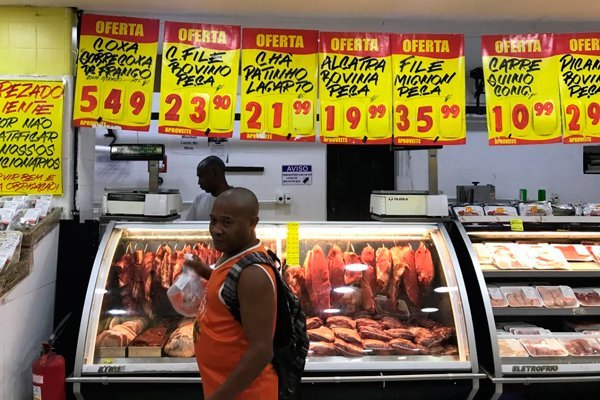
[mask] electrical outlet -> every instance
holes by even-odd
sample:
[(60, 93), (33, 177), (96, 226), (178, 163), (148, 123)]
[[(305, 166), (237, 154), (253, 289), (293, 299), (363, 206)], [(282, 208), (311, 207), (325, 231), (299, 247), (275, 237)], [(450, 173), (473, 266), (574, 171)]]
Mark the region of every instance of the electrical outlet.
[(289, 193), (285, 193), (284, 196), (284, 200), (285, 204), (292, 204), (292, 195)]
[(276, 192), (275, 195), (275, 199), (277, 204), (281, 204), (281, 205), (285, 204), (285, 197), (284, 193), (280, 192)]

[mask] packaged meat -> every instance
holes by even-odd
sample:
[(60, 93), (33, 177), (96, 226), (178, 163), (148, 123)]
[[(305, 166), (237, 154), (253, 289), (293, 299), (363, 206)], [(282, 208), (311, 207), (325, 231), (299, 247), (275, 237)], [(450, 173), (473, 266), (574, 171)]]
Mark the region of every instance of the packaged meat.
[(520, 336), (533, 335), (539, 336), (540, 335), (547, 335), (552, 333), (552, 332), (546, 329), (537, 327), (514, 327), (509, 330), (511, 334)]
[(585, 246), (578, 244), (554, 244), (553, 247), (561, 251), (567, 261), (572, 262), (589, 262), (594, 261), (592, 256)]
[(184, 264), (182, 273), (177, 278), (173, 284), (167, 289), (167, 296), (174, 309), (180, 314), (185, 317), (195, 317), (205, 297), (205, 285), (202, 278), (191, 268)]
[[(6, 232), (0, 232), (0, 252), (6, 259), (6, 265), (20, 260), (21, 246), (23, 234), (17, 231), (8, 231)], [(0, 263), (0, 271), (4, 265), (1, 264)]]
[(315, 356), (336, 356), (336, 348), (333, 343), (319, 342), (309, 342), (309, 350), (308, 354)]
[(576, 211), (577, 211), (575, 207), (573, 205), (569, 204), (551, 204), (552, 209), (554, 217), (555, 216), (573, 216), (577, 215)]
[(531, 269), (531, 267), (522, 262), (519, 258), (519, 255), (517, 251), (517, 245), (513, 243), (488, 243), (485, 244), (491, 255), (494, 263), (499, 269)]
[(332, 328), (336, 327), (352, 329), (356, 329), (356, 322), (349, 317), (343, 316), (332, 316), (328, 318), (327, 317), (326, 323), (327, 327)]
[(568, 351), (564, 347), (557, 339), (551, 338), (543, 338), (538, 339), (520, 339), (520, 341), (523, 345), (529, 354), (533, 357), (564, 357), (569, 355)]
[(419, 346), (414, 343), (410, 341), (405, 339), (398, 338), (390, 341), (389, 344), (395, 350), (396, 354), (403, 355), (417, 355), (421, 352)]
[(452, 210), (456, 217), (466, 216), (484, 216), (485, 214), (483, 207), (478, 205), (462, 205), (458, 206), (452, 206)]
[(523, 259), (525, 264), (531, 268), (545, 270), (569, 269), (570, 267), (565, 257), (561, 251), (547, 244), (535, 244), (531, 245), (521, 244), (518, 248), (518, 256), (522, 255), (521, 259)]
[(588, 320), (584, 321), (580, 320), (564, 320), (564, 324), (566, 328), (575, 332), (580, 332), (592, 330), (600, 330), (600, 322), (593, 320)]
[(533, 324), (525, 322), (506, 322), (508, 323), (497, 324), (499, 328), (509, 333), (511, 329), (518, 328), (526, 327), (531, 328), (536, 328), (537, 326)]
[(41, 211), (40, 209), (35, 208), (33, 209), (20, 209), (15, 212), (7, 229), (10, 230), (23, 230), (29, 227), (30, 228), (38, 223)]
[(579, 302), (581, 306), (588, 307), (600, 307), (600, 289), (588, 288), (575, 288), (573, 290), (574, 294)]
[(585, 245), (586, 249), (589, 251), (593, 258), (593, 259), (596, 263), (600, 263), (600, 245)]
[(10, 223), (15, 212), (13, 209), (10, 209), (0, 208), (0, 231), (4, 231), (7, 230)]
[(600, 216), (600, 203), (588, 203), (583, 206), (582, 213), (582, 215), (587, 216)]
[(550, 308), (575, 308), (579, 306), (579, 303), (572, 289), (567, 286), (537, 286), (536, 289), (542, 300), (545, 307)]
[(498, 341), (499, 348), (499, 352), (501, 357), (528, 357), (528, 353), (518, 339), (506, 338), (499, 338)]
[[(345, 328), (339, 328), (336, 327), (332, 328), (335, 338), (341, 339), (345, 342), (361, 346), (363, 342), (362, 339), (356, 330)], [(326, 328), (322, 327), (321, 330)]]
[(306, 319), (307, 330), (319, 328), (319, 327), (323, 326), (323, 321), (318, 317), (310, 317)]
[(322, 326), (317, 328), (306, 330), (310, 341), (318, 341), (334, 343), (335, 337), (333, 331), (325, 326)]
[(355, 322), (358, 329), (359, 329), (365, 326), (374, 327), (374, 328), (383, 329), (383, 328), (379, 322), (373, 319), (365, 317), (361, 317), (359, 318), (355, 318)]
[(337, 353), (342, 356), (351, 357), (359, 357), (364, 355), (363, 350), (362, 341), (360, 345), (353, 343), (349, 343), (339, 338), (336, 338), (334, 343)]
[(361, 338), (366, 339), (372, 339), (384, 341), (389, 341), (394, 337), (387, 332), (373, 326), (360, 326), (359, 329), (359, 334)]
[(474, 243), (473, 246), (479, 263), (482, 264), (492, 264), (493, 262), (492, 255), (489, 250), (484, 243)]
[(561, 343), (572, 356), (596, 356), (600, 355), (600, 343), (597, 339), (593, 338), (578, 337), (574, 338), (564, 337), (557, 338)]
[(505, 296), (508, 302), (508, 305), (512, 307), (542, 307), (543, 303), (536, 290), (532, 287), (522, 286), (524, 287), (501, 287), (501, 291)]
[(172, 357), (179, 357), (183, 358), (192, 357), (195, 355), (195, 351), (193, 339), (193, 335), (194, 319), (185, 319), (180, 322), (177, 327), (171, 334), (167, 342), (164, 347), (165, 354)]
[(536, 202), (532, 203), (519, 203), (519, 214), (522, 216), (552, 216), (553, 214), (552, 210), (551, 203), (547, 202)]
[(505, 296), (500, 289), (500, 288), (492, 286), (487, 286), (489, 296), (492, 307), (508, 307), (508, 302)]
[(514, 206), (498, 205), (485, 205), (484, 208), (485, 215), (490, 216), (517, 216), (518, 214), (517, 210)]
[(370, 351), (375, 355), (390, 355), (394, 354), (394, 350), (392, 346), (384, 341), (371, 339), (364, 339), (364, 350), (367, 355)]

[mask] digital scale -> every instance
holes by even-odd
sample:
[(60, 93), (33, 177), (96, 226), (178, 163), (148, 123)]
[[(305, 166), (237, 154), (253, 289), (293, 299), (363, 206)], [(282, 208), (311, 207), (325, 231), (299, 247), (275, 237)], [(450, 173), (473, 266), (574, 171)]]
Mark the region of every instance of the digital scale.
[(165, 157), (164, 144), (115, 144), (110, 147), (110, 161), (148, 161), (149, 182), (148, 188), (106, 188), (102, 202), (102, 213), (105, 218), (136, 219), (157, 219), (172, 220), (178, 218), (182, 205), (182, 198), (178, 189), (159, 189), (159, 164)]
[(449, 215), (447, 195), (435, 195), (425, 191), (372, 191), (370, 198), (370, 210), (371, 214), (381, 217), (444, 217)]

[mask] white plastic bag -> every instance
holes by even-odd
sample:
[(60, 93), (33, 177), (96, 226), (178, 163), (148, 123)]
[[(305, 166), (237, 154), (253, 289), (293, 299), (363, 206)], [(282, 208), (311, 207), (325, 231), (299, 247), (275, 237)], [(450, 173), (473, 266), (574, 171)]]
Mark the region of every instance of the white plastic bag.
[(202, 278), (191, 268), (184, 264), (183, 271), (168, 290), (167, 293), (169, 299), (176, 312), (186, 317), (195, 317), (198, 310), (205, 296), (205, 285)]

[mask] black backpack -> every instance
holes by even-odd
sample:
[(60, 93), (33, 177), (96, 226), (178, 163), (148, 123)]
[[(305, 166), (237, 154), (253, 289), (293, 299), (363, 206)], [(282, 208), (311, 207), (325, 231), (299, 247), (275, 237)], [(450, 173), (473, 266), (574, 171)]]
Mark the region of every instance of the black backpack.
[(278, 375), (279, 395), (279, 400), (292, 400), (301, 399), (301, 380), (304, 369), (306, 356), (308, 352), (309, 342), (306, 329), (306, 317), (300, 305), (299, 299), (295, 296), (277, 269), (276, 264), (279, 260), (275, 254), (268, 249), (268, 254), (261, 252), (253, 252), (240, 259), (231, 269), (226, 278), (221, 295), (227, 307), (235, 319), (241, 323), (240, 306), (237, 296), (237, 283), (240, 275), (244, 268), (252, 264), (268, 265), (274, 270), (277, 289), (277, 307), (276, 326), (273, 343), (273, 355), (272, 364)]

